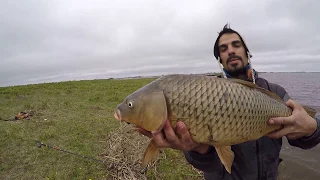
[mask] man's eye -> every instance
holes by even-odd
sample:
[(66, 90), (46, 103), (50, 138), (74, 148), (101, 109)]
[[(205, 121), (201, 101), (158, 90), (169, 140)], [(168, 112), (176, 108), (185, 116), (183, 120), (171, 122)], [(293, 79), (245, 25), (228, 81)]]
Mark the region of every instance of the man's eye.
[(238, 41), (234, 42), (231, 44), (235, 47), (240, 47), (242, 43)]
[(224, 48), (219, 51), (223, 52), (226, 51), (226, 48)]

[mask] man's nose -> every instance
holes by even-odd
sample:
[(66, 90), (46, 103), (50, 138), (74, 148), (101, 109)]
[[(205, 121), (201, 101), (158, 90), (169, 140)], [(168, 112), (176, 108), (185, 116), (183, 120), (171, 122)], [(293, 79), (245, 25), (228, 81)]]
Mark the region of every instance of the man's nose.
[(235, 54), (234, 48), (231, 46), (232, 47), (228, 47), (228, 54), (230, 55)]

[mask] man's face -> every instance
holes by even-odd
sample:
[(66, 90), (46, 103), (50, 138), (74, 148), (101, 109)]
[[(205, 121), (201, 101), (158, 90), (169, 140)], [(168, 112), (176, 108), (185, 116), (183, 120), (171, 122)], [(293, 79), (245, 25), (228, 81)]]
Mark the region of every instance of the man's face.
[(243, 43), (242, 44), (240, 37), (235, 33), (231, 33), (233, 34), (225, 34), (220, 37), (219, 42), (219, 46), (220, 58), (223, 66), (227, 71), (232, 72), (236, 72), (243, 69), (247, 64), (248, 62), (245, 49)]

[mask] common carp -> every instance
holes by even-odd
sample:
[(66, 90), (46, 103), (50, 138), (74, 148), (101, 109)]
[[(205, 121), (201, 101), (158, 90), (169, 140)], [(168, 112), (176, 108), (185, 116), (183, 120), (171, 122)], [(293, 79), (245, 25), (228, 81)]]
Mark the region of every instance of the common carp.
[[(151, 132), (157, 132), (163, 129), (165, 121), (168, 119), (174, 128), (178, 121), (183, 121), (186, 125), (193, 141), (214, 146), (221, 161), (228, 173), (231, 173), (231, 168), (234, 158), (234, 154), (231, 149), (231, 145), (242, 143), (248, 141), (255, 140), (282, 127), (279, 125), (271, 125), (267, 123), (270, 118), (280, 116), (284, 117), (292, 115), (292, 111), (278, 95), (247, 81), (236, 79), (230, 79), (219, 78), (212, 76), (185, 74), (175, 74), (163, 76), (142, 87), (126, 97), (123, 102), (116, 107), (114, 117), (119, 120), (127, 122)], [(143, 159), (143, 165), (147, 164), (158, 155), (159, 149), (151, 138), (150, 143), (145, 151)], [(314, 116), (316, 113), (307, 107), (304, 107), (310, 116)]]

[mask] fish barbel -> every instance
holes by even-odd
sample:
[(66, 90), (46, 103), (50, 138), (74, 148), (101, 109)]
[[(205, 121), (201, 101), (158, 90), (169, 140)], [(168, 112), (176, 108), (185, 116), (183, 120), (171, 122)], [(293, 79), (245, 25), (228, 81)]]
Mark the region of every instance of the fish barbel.
[[(127, 122), (151, 132), (157, 132), (162, 130), (167, 119), (168, 119), (174, 128), (178, 121), (183, 121), (186, 125), (193, 141), (214, 146), (221, 161), (228, 173), (231, 173), (231, 168), (234, 158), (234, 154), (231, 149), (231, 145), (242, 143), (248, 141), (255, 140), (282, 127), (279, 125), (271, 125), (266, 122), (271, 118), (280, 116), (284, 117), (292, 115), (292, 111), (279, 96), (250, 82), (237, 79), (230, 79), (218, 78), (213, 76), (197, 75), (175, 74), (160, 77), (127, 96), (124, 101), (117, 106), (114, 115), (116, 119)], [(159, 150), (152, 139), (145, 152), (143, 159), (143, 165), (147, 164), (158, 155)], [(304, 106), (309, 115), (314, 116), (315, 112)]]

